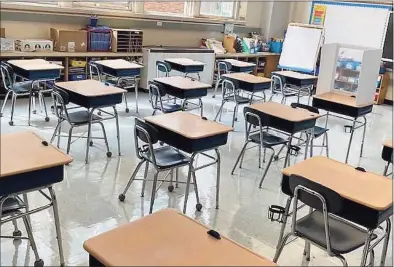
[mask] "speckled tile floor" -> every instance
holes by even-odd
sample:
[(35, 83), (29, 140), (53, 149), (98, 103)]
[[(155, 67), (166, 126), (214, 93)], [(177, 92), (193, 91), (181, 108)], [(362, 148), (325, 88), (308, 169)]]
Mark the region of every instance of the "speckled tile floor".
[[(129, 92), (128, 97), (132, 112), (125, 114), (123, 106), (119, 106), (122, 157), (117, 156), (115, 121), (105, 121), (110, 147), (114, 156), (110, 158), (105, 157), (105, 147), (103, 141), (96, 141), (90, 152), (90, 164), (84, 164), (85, 140), (81, 138), (72, 144), (70, 154), (74, 159), (73, 163), (66, 167), (66, 176), (63, 182), (54, 186), (58, 198), (65, 259), (68, 266), (83, 266), (88, 264), (88, 255), (81, 246), (86, 239), (148, 214), (150, 195), (150, 183), (147, 184), (145, 198), (140, 197), (142, 182), (134, 182), (128, 191), (125, 203), (118, 202), (118, 194), (122, 191), (138, 161), (134, 149), (133, 128), (135, 112), (133, 112), (134, 94)], [(286, 198), (280, 191), (282, 160), (273, 163), (264, 182), (262, 190), (257, 187), (262, 172), (257, 165), (257, 150), (249, 150), (246, 155), (243, 169), (232, 176), (230, 172), (244, 141), (242, 107), (240, 110), (235, 132), (230, 133), (227, 145), (220, 148), (222, 160), (220, 199), (220, 207), (217, 211), (214, 206), (215, 198), (215, 167), (209, 167), (198, 172), (200, 198), (204, 210), (196, 213), (194, 191), (190, 193), (187, 214), (212, 228), (272, 260), (280, 228), (278, 223), (270, 222), (267, 217), (268, 206), (272, 204), (283, 205)], [(384, 163), (380, 157), (382, 140), (392, 137), (392, 106), (375, 106), (372, 113), (367, 116), (368, 121), (363, 158), (358, 158), (361, 139), (361, 131), (355, 132), (349, 163), (355, 166), (359, 165), (372, 172), (383, 173)], [(33, 229), (40, 255), (46, 266), (59, 265), (59, 260), (52, 211), (47, 210), (31, 216)], [(31, 130), (49, 140), (54, 130), (56, 119), (54, 115), (50, 114), (51, 122), (44, 122), (44, 116), (40, 113), (32, 116), (32, 127), (27, 126), (27, 102), (25, 98), (17, 101), (15, 127), (8, 126), (10, 107), (9, 102), (1, 119), (1, 133)], [(27, 241), (17, 242), (7, 239), (1, 239), (1, 266), (13, 266), (33, 265), (34, 257)], [(330, 157), (344, 162), (349, 134), (344, 133), (343, 126), (347, 122), (330, 116), (329, 125)], [(172, 193), (167, 192), (167, 185), (163, 185), (158, 191), (154, 211), (169, 207), (181, 210), (184, 196), (184, 186), (182, 185)], [(306, 265), (302, 255), (304, 242), (300, 240), (295, 240), (285, 247), (279, 265)], [(327, 256), (325, 252), (312, 246), (310, 266), (341, 265), (340, 261)], [(204, 115), (212, 120), (219, 107), (220, 99), (207, 96), (204, 100)], [(147, 99), (147, 94), (140, 93), (140, 118), (151, 114), (151, 108)], [(349, 265), (360, 265), (361, 250), (346, 255)], [(29, 200), (32, 207), (42, 204), (43, 200), (38, 194), (30, 193)], [(12, 223), (3, 225), (2, 232), (7, 235), (12, 233)], [(386, 264), (392, 265), (392, 245), (390, 241)], [(223, 114), (222, 123), (231, 124), (231, 112)], [(93, 127), (93, 134), (101, 135), (99, 127)], [(297, 158), (292, 158), (292, 163), (304, 159), (301, 153)], [(60, 145), (63, 150), (66, 145), (66, 138), (62, 138)], [(187, 172), (185, 167), (180, 173), (183, 180)], [(376, 264), (380, 259), (380, 245), (376, 257)], [(315, 148), (314, 154), (321, 153), (320, 148)], [(83, 133), (86, 129), (80, 128), (76, 132)], [(168, 231), (174, 231), (169, 225)], [(143, 171), (138, 175), (142, 177)], [(20, 227), (24, 231), (21, 222)]]

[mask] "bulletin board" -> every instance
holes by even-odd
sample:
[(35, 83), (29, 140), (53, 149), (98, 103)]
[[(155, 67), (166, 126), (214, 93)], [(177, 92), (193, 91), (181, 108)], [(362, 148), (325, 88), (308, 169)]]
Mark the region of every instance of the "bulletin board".
[(313, 1), (310, 16), (309, 23), (315, 25), (324, 26), (324, 44), (334, 43), (338, 43), (375, 48), (383, 48), (391, 10), (393, 6), (385, 5), (359, 3), (339, 2)]

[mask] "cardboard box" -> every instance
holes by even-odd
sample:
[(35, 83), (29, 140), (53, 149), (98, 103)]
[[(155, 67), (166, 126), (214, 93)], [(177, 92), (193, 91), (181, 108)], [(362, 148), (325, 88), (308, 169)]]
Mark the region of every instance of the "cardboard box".
[(0, 38), (5, 38), (5, 28), (0, 28)]
[(15, 41), (15, 47), (16, 51), (29, 52), (44, 52), (53, 51), (53, 43), (51, 40), (37, 39), (29, 39), (21, 40), (19, 39)]
[(1, 43), (0, 51), (3, 52), (14, 52), (15, 50), (15, 40), (11, 38), (0, 38), (0, 45)]
[(50, 30), (50, 37), (54, 44), (54, 50), (61, 52), (87, 52), (87, 31), (81, 30), (63, 30), (52, 28)]

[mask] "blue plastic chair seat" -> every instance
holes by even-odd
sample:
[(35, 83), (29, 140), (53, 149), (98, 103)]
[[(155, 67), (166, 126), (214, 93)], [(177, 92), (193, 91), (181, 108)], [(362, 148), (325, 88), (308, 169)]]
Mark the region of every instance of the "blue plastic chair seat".
[(163, 108), (162, 112), (165, 113), (170, 113), (178, 111), (181, 111), (182, 110), (182, 106), (178, 104), (170, 103), (163, 103)]
[(31, 89), (32, 85), (32, 81), (27, 81), (23, 82), (18, 82), (14, 83), (13, 87), (13, 91), (16, 93), (20, 94), (24, 93), (28, 93)]
[(161, 147), (154, 150), (156, 161), (157, 166), (161, 169), (165, 169), (168, 168), (182, 165), (186, 164), (190, 162), (190, 159), (169, 146), (164, 146), (166, 147)]
[[(82, 124), (88, 124), (89, 122), (89, 112), (85, 110), (80, 110), (82, 111), (76, 111), (68, 114), (71, 123), (79, 125)], [(93, 114), (92, 117), (92, 121), (100, 120), (102, 118), (98, 116)], [(63, 119), (66, 119), (64, 115), (63, 114)]]
[(314, 138), (315, 138), (319, 137), (328, 131), (328, 129), (322, 127), (316, 126), (313, 128), (313, 132)]
[[(270, 147), (278, 145), (282, 145), (287, 143), (287, 140), (284, 139), (275, 135), (272, 135), (266, 132), (263, 132), (263, 145), (266, 147)], [(249, 136), (249, 139), (254, 143), (260, 144), (260, 134), (259, 132)]]

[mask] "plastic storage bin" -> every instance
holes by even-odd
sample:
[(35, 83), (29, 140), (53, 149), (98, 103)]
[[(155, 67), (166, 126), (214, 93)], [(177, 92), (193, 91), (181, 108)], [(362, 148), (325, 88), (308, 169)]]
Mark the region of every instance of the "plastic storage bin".
[(88, 27), (88, 51), (93, 51), (106, 52), (110, 51), (111, 47), (112, 34), (112, 30), (110, 28), (106, 27)]

